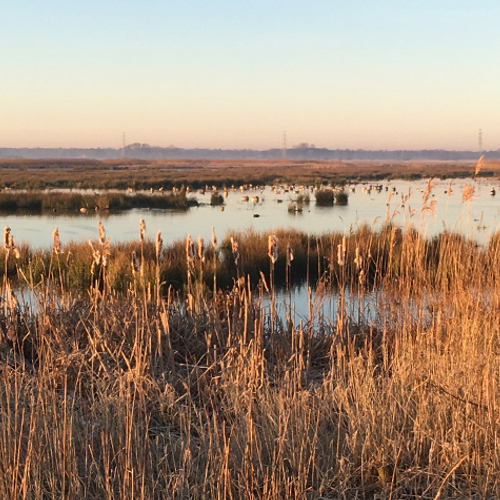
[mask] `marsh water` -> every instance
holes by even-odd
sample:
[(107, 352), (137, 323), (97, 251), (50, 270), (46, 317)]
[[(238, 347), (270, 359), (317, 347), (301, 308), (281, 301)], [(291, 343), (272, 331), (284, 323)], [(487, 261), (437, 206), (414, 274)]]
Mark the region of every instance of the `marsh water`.
[[(200, 235), (207, 240), (211, 239), (212, 225), (220, 242), (231, 231), (254, 230), (258, 232), (271, 231), (280, 228), (292, 228), (312, 234), (321, 234), (332, 231), (347, 232), (365, 224), (378, 229), (387, 219), (404, 226), (410, 225), (428, 236), (436, 235), (444, 228), (462, 233), (484, 244), (500, 226), (500, 183), (484, 178), (475, 182), (468, 180), (453, 180), (450, 190), (450, 181), (436, 180), (423, 208), (423, 196), (427, 185), (426, 181), (411, 182), (397, 181), (378, 183), (378, 189), (366, 183), (348, 187), (349, 200), (347, 206), (316, 207), (314, 194), (305, 189), (300, 194), (310, 196), (310, 203), (299, 206), (295, 203), (300, 193), (286, 187), (248, 191), (228, 191), (223, 208), (210, 206), (210, 192), (190, 194), (201, 204), (186, 211), (131, 210), (123, 213), (91, 212), (65, 215), (0, 215), (2, 225), (10, 227), (17, 243), (26, 242), (33, 247), (50, 248), (53, 242), (52, 231), (58, 227), (62, 244), (98, 238), (98, 220), (102, 221), (106, 231), (112, 242), (123, 242), (139, 239), (139, 220), (144, 219), (146, 223), (146, 236), (154, 238), (157, 231), (161, 231), (165, 244), (184, 239), (189, 232), (194, 239)], [(301, 320), (308, 322), (334, 321), (337, 312), (338, 294), (312, 289), (304, 284), (286, 292), (279, 293), (276, 298), (276, 311), (281, 319), (291, 318), (297, 323)], [(373, 311), (378, 310), (376, 295), (366, 294), (360, 307), (359, 298), (346, 292), (345, 303), (348, 309), (347, 314), (353, 319), (371, 321), (375, 318)], [(473, 187), (474, 191), (469, 201), (464, 201), (462, 196), (467, 187)], [(264, 307), (269, 307), (269, 297), (264, 297)], [(315, 310), (315, 317), (311, 318), (311, 310)], [(259, 201), (251, 201), (257, 195)], [(365, 318), (360, 318), (361, 311)]]
[[(1, 224), (11, 228), (16, 241), (29, 243), (32, 247), (51, 248), (53, 230), (58, 227), (62, 245), (71, 241), (84, 241), (98, 237), (97, 222), (101, 220), (112, 242), (123, 242), (139, 238), (139, 220), (144, 219), (146, 223), (146, 235), (153, 239), (159, 229), (166, 244), (185, 238), (188, 233), (195, 239), (200, 235), (206, 239), (210, 239), (213, 225), (219, 241), (231, 231), (243, 231), (252, 229), (258, 232), (271, 231), (278, 228), (292, 228), (312, 234), (320, 234), (332, 231), (347, 232), (364, 224), (378, 228), (389, 218), (399, 225), (411, 225), (428, 236), (436, 235), (445, 228), (457, 231), (484, 243), (500, 226), (500, 182), (487, 179), (482, 179), (474, 182), (469, 180), (455, 180), (450, 184), (450, 180), (434, 180), (434, 185), (426, 204), (427, 210), (422, 210), (422, 197), (426, 187), (427, 181), (395, 181), (379, 183), (380, 189), (370, 188), (370, 183), (359, 184), (348, 187), (349, 200), (347, 206), (320, 207), (315, 204), (314, 194), (307, 189), (300, 193), (310, 195), (310, 203), (293, 209), (298, 193), (284, 187), (274, 190), (269, 187), (260, 190), (228, 191), (223, 208), (210, 206), (211, 191), (190, 193), (201, 204), (184, 211), (162, 210), (133, 210), (121, 213), (90, 211), (86, 213), (38, 215), (0, 215)], [(467, 184), (475, 189), (470, 201), (463, 202), (462, 195)], [(252, 197), (258, 197), (258, 201), (252, 201)]]

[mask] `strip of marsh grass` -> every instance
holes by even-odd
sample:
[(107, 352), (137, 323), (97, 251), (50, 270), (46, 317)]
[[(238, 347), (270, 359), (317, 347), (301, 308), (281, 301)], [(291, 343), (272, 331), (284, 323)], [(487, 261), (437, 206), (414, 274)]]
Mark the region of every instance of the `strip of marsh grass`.
[(124, 193), (116, 193), (90, 194), (32, 191), (1, 191), (0, 196), (0, 212), (10, 212), (41, 213), (45, 211), (58, 212), (75, 212), (81, 209), (90, 210), (112, 210), (117, 211), (135, 208), (174, 209), (185, 209), (196, 203), (193, 199), (189, 199), (184, 191), (174, 194), (162, 194), (150, 195), (138, 193), (131, 195)]
[[(298, 183), (309, 185), (328, 183), (340, 185), (350, 181), (379, 181), (385, 179), (400, 179), (413, 180), (431, 177), (452, 178), (470, 178), (476, 162), (423, 162), (317, 161), (296, 161), (286, 160), (266, 161), (224, 160), (134, 160), (128, 159), (106, 160), (26, 160), (0, 159), (1, 187), (21, 189), (70, 188), (103, 189), (153, 189), (189, 186), (194, 189), (215, 185), (219, 189), (233, 185), (252, 184)], [(500, 171), (500, 161), (488, 160), (478, 176), (498, 176)]]
[[(320, 278), (334, 288), (345, 285), (354, 290), (361, 284), (375, 290), (388, 279), (402, 279), (411, 289), (418, 290), (420, 282), (439, 289), (450, 279), (455, 279), (463, 264), (472, 259), (485, 269), (481, 274), (486, 274), (488, 267), (496, 265), (499, 238), (494, 236), (487, 247), (479, 247), (475, 243), (456, 233), (444, 232), (431, 239), (424, 238), (414, 229), (405, 230), (392, 225), (387, 225), (376, 231), (365, 225), (347, 235), (337, 232), (320, 235), (310, 235), (302, 231), (280, 229), (274, 232), (278, 242), (278, 259), (273, 265), (273, 280), (277, 287), (292, 286), (305, 283), (312, 287)], [(209, 242), (205, 242), (202, 261), (196, 256), (188, 275), (205, 290), (213, 289), (214, 273), (219, 288), (230, 289), (239, 277), (248, 277), (253, 284), (259, 281), (261, 273), (269, 279), (270, 267), (268, 248), (269, 233), (260, 233), (250, 230), (243, 232), (231, 232), (219, 243), (215, 253)], [(56, 282), (64, 284), (65, 289), (75, 291), (86, 290), (99, 273), (99, 269), (92, 266), (92, 253), (87, 243), (71, 243), (62, 248), (62, 254), (55, 254), (50, 250), (31, 249), (27, 244), (20, 247), (20, 259), (9, 256), (6, 267), (0, 269), (0, 277), (7, 271), (9, 279), (21, 286), (28, 275), (32, 284), (44, 283), (53, 273)], [(143, 282), (153, 288), (157, 279), (155, 243), (151, 240), (111, 244), (106, 270), (106, 287), (117, 293), (124, 293), (139, 282), (131, 271), (131, 255), (143, 255)], [(188, 271), (185, 241), (175, 241), (163, 247), (159, 269), (159, 277), (163, 291), (170, 287), (179, 291), (186, 291)], [(345, 242), (345, 262), (341, 265), (338, 260), (339, 246)], [(239, 246), (237, 263), (232, 250), (231, 237)], [(288, 248), (293, 251), (293, 261), (287, 261)], [(0, 253), (0, 258), (6, 254), (4, 248)]]

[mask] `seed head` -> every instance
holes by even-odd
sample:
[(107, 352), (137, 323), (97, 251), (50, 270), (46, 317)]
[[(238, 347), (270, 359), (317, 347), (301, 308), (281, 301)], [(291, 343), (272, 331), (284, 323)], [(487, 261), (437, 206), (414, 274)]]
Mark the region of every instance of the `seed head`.
[(231, 246), (232, 251), (235, 264), (236, 265), (238, 265), (238, 263), (240, 255), (238, 250), (239, 246), (237, 241), (235, 241), (232, 235), (230, 238)]
[(156, 259), (158, 263), (160, 263), (162, 259), (163, 239), (162, 241), (161, 235), (161, 231), (158, 231), (156, 237), (155, 245), (155, 249)]
[(472, 199), (474, 192), (474, 187), (470, 185), (466, 184), (465, 185), (462, 194), (462, 203), (470, 201)]
[(278, 238), (274, 235), (269, 235), (268, 240), (268, 254), (273, 265), (277, 260), (278, 258)]
[(99, 240), (101, 245), (104, 245), (105, 243), (106, 238), (105, 231), (103, 225), (101, 221), (98, 222), (99, 236)]
[(360, 255), (360, 250), (358, 245), (355, 250), (355, 255), (354, 262), (358, 271), (361, 270), (363, 263), (363, 259), (361, 253)]
[(111, 254), (110, 239), (108, 236), (108, 238), (103, 246), (101, 253), (102, 261), (103, 268), (104, 267), (108, 266), (107, 265), (108, 258)]
[(422, 205), (425, 205), (434, 186), (434, 182), (432, 178), (429, 178), (425, 189), (422, 198)]
[(131, 264), (132, 274), (135, 275), (135, 273), (140, 271), (140, 264), (135, 251), (133, 251), (132, 254), (131, 260)]
[(186, 238), (186, 258), (188, 265), (193, 265), (196, 255), (194, 244), (191, 238), (191, 234), (188, 234)]
[(93, 262), (92, 266), (97, 265), (99, 265), (101, 261), (101, 253), (99, 249), (96, 249), (96, 248), (92, 240), (89, 240), (89, 246), (91, 247), (93, 255)]
[(3, 239), (4, 243), (4, 248), (8, 250), (9, 248), (10, 250), (9, 243), (9, 238), (11, 230), (10, 228), (6, 226), (4, 229), (4, 235)]
[(144, 219), (141, 219), (140, 222), (140, 241), (143, 242), (145, 234), (146, 229), (146, 225)]
[(342, 241), (342, 243), (338, 245), (337, 250), (337, 261), (339, 266), (343, 266), (345, 265), (346, 245), (346, 238), (344, 234)]
[(481, 155), (476, 165), (475, 171), (475, 175), (477, 175), (480, 171), (482, 169), (484, 162), (484, 155)]
[(53, 232), (53, 251), (55, 254), (59, 254), (62, 253), (59, 236), (59, 232), (57, 227)]
[(19, 258), (20, 254), (18, 249), (16, 248), (11, 231), (11, 229), (7, 227), (5, 227), (4, 232), (4, 247), (7, 251), (7, 253), (12, 250), (14, 254), (15, 258)]
[(205, 258), (204, 253), (204, 243), (203, 239), (200, 234), (200, 236), (198, 238), (197, 252), (199, 260), (202, 262), (204, 262)]

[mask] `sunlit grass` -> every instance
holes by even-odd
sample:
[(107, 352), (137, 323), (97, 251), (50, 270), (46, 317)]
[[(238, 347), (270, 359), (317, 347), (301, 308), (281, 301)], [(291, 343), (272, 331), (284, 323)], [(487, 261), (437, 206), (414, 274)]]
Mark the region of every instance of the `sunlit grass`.
[[(449, 231), (429, 240), (410, 226), (398, 228), (388, 219), (380, 231), (364, 226), (350, 232), (314, 236), (295, 231), (229, 233), (221, 242), (191, 238), (173, 243), (146, 239), (144, 221), (137, 227), (137, 241), (120, 245), (107, 240), (104, 226), (100, 226), (98, 241), (61, 247), (56, 231), (52, 250), (36, 251), (15, 245), (15, 228), (4, 232), (4, 265), (0, 315), (0, 497), (5, 498), (426, 498), (497, 498), (500, 494), (498, 409), (500, 405), (500, 282), (500, 237), (496, 234), (483, 246)], [(291, 278), (310, 286), (309, 316), (297, 319), (291, 303), (277, 315), (277, 287)], [(336, 297), (335, 316), (327, 317), (318, 302), (318, 297)], [(361, 305), (369, 296), (371, 311), (352, 311), (347, 297), (356, 297)], [(19, 302), (24, 293), (28, 306)]]

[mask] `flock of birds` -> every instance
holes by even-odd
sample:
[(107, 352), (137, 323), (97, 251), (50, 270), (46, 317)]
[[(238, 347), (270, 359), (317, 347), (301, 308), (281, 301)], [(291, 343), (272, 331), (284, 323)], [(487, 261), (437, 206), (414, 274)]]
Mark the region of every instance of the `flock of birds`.
[[(217, 193), (222, 191), (223, 196), (227, 198), (230, 191), (235, 192), (239, 190), (241, 194), (241, 202), (250, 202), (255, 204), (260, 202), (262, 198), (258, 195), (252, 195), (242, 194), (251, 191), (259, 191), (261, 195), (267, 187), (263, 185), (254, 186), (253, 184), (244, 184), (236, 188), (233, 184), (230, 188), (224, 187), (221, 189), (214, 185), (198, 189), (199, 194), (204, 195), (208, 192)], [(270, 191), (276, 195), (280, 195), (284, 193), (290, 193), (296, 195), (314, 193), (318, 188), (312, 186), (296, 185), (292, 184), (288, 185), (274, 185), (269, 187)], [(398, 194), (395, 186), (390, 187), (389, 185), (377, 184), (372, 184), (368, 185), (361, 185), (362, 193), (371, 194), (373, 190), (379, 193), (385, 190)], [(159, 189), (149, 188), (151, 194), (156, 192), (160, 194), (164, 192), (164, 188), (160, 187)], [(172, 194), (177, 194), (181, 191), (177, 187), (173, 187)], [(356, 191), (356, 186), (351, 186), (347, 189), (352, 193)], [(493, 186), (490, 191), (491, 196), (496, 196), (496, 191)], [(88, 209), (84, 207), (80, 208), (80, 213), (86, 213)], [(126, 190), (130, 194), (134, 193), (134, 189), (130, 187)], [(330, 186), (325, 186), (328, 188), (337, 189), (343, 191), (345, 188), (337, 188)], [(283, 202), (283, 198), (277, 198), (278, 204)], [(186, 189), (186, 194), (191, 192), (189, 185)], [(219, 209), (224, 210), (223, 204)], [(257, 213), (253, 217), (260, 217)]]

